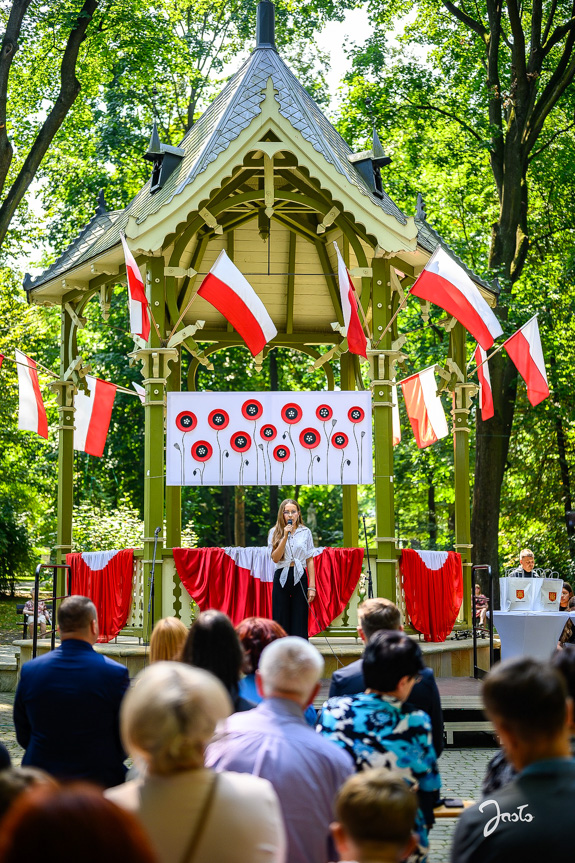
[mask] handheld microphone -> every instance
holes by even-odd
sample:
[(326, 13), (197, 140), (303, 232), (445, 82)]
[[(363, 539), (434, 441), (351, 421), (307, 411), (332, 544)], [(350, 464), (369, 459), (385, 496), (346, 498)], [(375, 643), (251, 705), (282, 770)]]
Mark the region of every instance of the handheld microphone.
[[(287, 526), (291, 528), (293, 525), (293, 521), (290, 517), (287, 521)], [(290, 532), (291, 534), (291, 529)]]

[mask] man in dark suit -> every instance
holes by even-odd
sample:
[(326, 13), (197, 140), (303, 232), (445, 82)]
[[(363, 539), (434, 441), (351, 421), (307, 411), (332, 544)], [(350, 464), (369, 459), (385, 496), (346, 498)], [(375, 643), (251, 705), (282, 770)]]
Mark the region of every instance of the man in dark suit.
[(125, 780), (124, 754), (119, 735), (119, 709), (123, 696), (129, 685), (128, 669), (93, 650), (99, 634), (96, 607), (87, 597), (73, 596), (65, 599), (57, 610), (61, 644), (57, 649), (25, 664), (22, 668), (14, 706), (14, 720), (18, 742), (26, 751), (21, 764), (42, 768), (57, 778), (89, 780), (105, 787), (115, 786)]
[(557, 861), (570, 859), (573, 852), (572, 812), (575, 795), (575, 763), (570, 752), (571, 701), (567, 704), (565, 682), (556, 670), (547, 664), (528, 658), (520, 657), (496, 665), (484, 682), (483, 697), (487, 714), (493, 723), (508, 759), (519, 773), (511, 782), (487, 796), (479, 804), (463, 811), (458, 820), (451, 851), (451, 863), (508, 863), (515, 860), (524, 863), (539, 863), (543, 860)]
[[(413, 687), (408, 704), (427, 713), (431, 719), (433, 743), (438, 758), (444, 747), (444, 738), (443, 719), (439, 693), (432, 669), (425, 667), (420, 674), (420, 679)], [(367, 643), (376, 631), (402, 630), (400, 610), (390, 600), (383, 598), (366, 599), (358, 608), (358, 633), (363, 642)], [(356, 694), (364, 691), (363, 658), (356, 661), (333, 673), (329, 694), (330, 698), (338, 696)]]

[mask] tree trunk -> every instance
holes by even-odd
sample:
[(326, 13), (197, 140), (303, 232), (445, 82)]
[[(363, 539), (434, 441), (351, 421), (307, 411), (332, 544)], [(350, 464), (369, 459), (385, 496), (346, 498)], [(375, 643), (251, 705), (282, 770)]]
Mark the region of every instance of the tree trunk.
[(517, 372), (511, 360), (498, 353), (490, 362), (490, 371), (494, 402), (495, 416), (484, 423), (478, 411), (476, 423), (476, 453), (471, 530), (473, 547), (472, 558), (474, 564), (490, 564), (494, 578), (499, 575), (498, 542), (501, 489), (508, 456), (510, 435), (513, 421), (517, 382)]
[[(562, 497), (564, 506), (565, 522), (571, 561), (575, 562), (575, 529), (570, 516), (572, 509), (572, 497), (570, 483), (570, 475), (561, 407), (561, 402), (557, 387), (556, 357), (554, 353), (549, 354), (549, 367), (553, 398), (555, 419), (554, 418), (558, 449), (561, 484), (563, 493)], [(551, 319), (549, 317), (548, 324), (554, 329)]]
[(222, 488), (223, 530), (225, 545), (230, 546), (233, 544), (234, 536), (232, 514), (232, 487), (228, 486), (223, 486)]
[(437, 519), (436, 512), (435, 491), (433, 481), (434, 480), (430, 479), (428, 490), (428, 517), (429, 539), (429, 548), (434, 550), (437, 546)]

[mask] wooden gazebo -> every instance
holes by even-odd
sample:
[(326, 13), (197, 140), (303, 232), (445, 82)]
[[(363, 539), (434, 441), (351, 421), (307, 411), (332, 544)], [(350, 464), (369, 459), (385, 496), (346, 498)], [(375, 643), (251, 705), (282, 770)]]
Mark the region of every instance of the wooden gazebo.
[[(342, 389), (362, 388), (357, 358), (347, 352), (345, 337), (334, 324), (343, 325), (332, 240), (337, 241), (352, 274), (376, 343), (399, 303), (440, 240), (420, 212), (407, 218), (383, 190), (381, 170), (387, 161), (376, 133), (371, 150), (354, 154), (288, 68), (274, 46), (274, 4), (265, 0), (259, 4), (256, 49), (176, 147), (161, 144), (155, 127), (146, 157), (152, 164), (152, 178), (123, 211), (108, 213), (102, 203), (81, 235), (48, 270), (24, 284), (32, 304), (61, 306), (61, 379), (54, 384), (59, 404), (58, 522), (57, 562), (61, 562), (72, 546), (74, 396), (82, 364), (75, 339), (87, 304), (99, 300), (105, 314), (112, 291), (126, 280), (119, 232), (123, 231), (142, 271), (160, 337), (153, 327), (148, 344), (134, 346), (145, 384), (145, 495), (144, 584), (147, 591), (155, 528), (166, 520), (166, 535), (159, 538), (159, 563), (156, 568), (155, 618), (177, 610), (181, 586), (166, 566), (172, 548), (179, 545), (181, 525), (180, 488), (164, 486), (165, 441), (164, 418), (167, 392), (181, 390), (181, 351), (192, 354), (185, 389), (194, 390), (199, 363), (217, 362), (217, 350), (243, 342), (221, 315), (200, 298), (185, 312), (206, 271), (223, 248), (253, 285), (275, 323), (279, 334), (254, 361), (261, 364), (269, 351), (281, 346), (303, 352), (324, 369), (328, 388), (335, 386), (331, 362), (340, 361)], [(394, 326), (369, 354), (373, 402), (377, 540), (376, 587), (378, 596), (396, 597), (396, 558), (391, 389), (401, 345)], [(467, 620), (470, 582), (469, 409), (476, 386), (467, 382), (465, 332), (457, 322), (450, 330), (448, 385), (455, 395), (453, 418), (456, 499), (455, 516), (456, 549), (464, 560)], [(358, 545), (357, 488), (343, 487), (344, 546)], [(491, 305), (496, 304), (494, 290), (470, 273)], [(192, 331), (198, 319), (205, 321), (203, 329)]]

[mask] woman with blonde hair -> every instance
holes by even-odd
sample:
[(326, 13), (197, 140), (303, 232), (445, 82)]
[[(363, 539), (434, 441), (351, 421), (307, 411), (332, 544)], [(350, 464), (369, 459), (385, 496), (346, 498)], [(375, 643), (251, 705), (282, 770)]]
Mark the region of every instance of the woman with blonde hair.
[(268, 543), (271, 559), (276, 565), (272, 593), (272, 617), (288, 634), (308, 639), (308, 612), (309, 604), (315, 601), (317, 594), (315, 583), (314, 556), (313, 538), (310, 530), (302, 523), (301, 510), (296, 500), (286, 499), (280, 505), (276, 525), (269, 531)]
[(155, 624), (150, 641), (150, 663), (154, 663), (160, 661), (179, 660), (182, 649), (188, 635), (188, 629), (182, 621), (175, 617), (168, 617), (160, 620)]
[(270, 783), (256, 776), (224, 772), (218, 774), (204, 767), (205, 748), (213, 735), (217, 723), (231, 714), (231, 702), (223, 684), (208, 672), (179, 663), (158, 662), (138, 674), (133, 687), (126, 695), (122, 704), (120, 720), (123, 743), (141, 771), (140, 777), (105, 792), (106, 798), (137, 815), (147, 831), (161, 863), (283, 863), (285, 856), (285, 833), (278, 799)]

